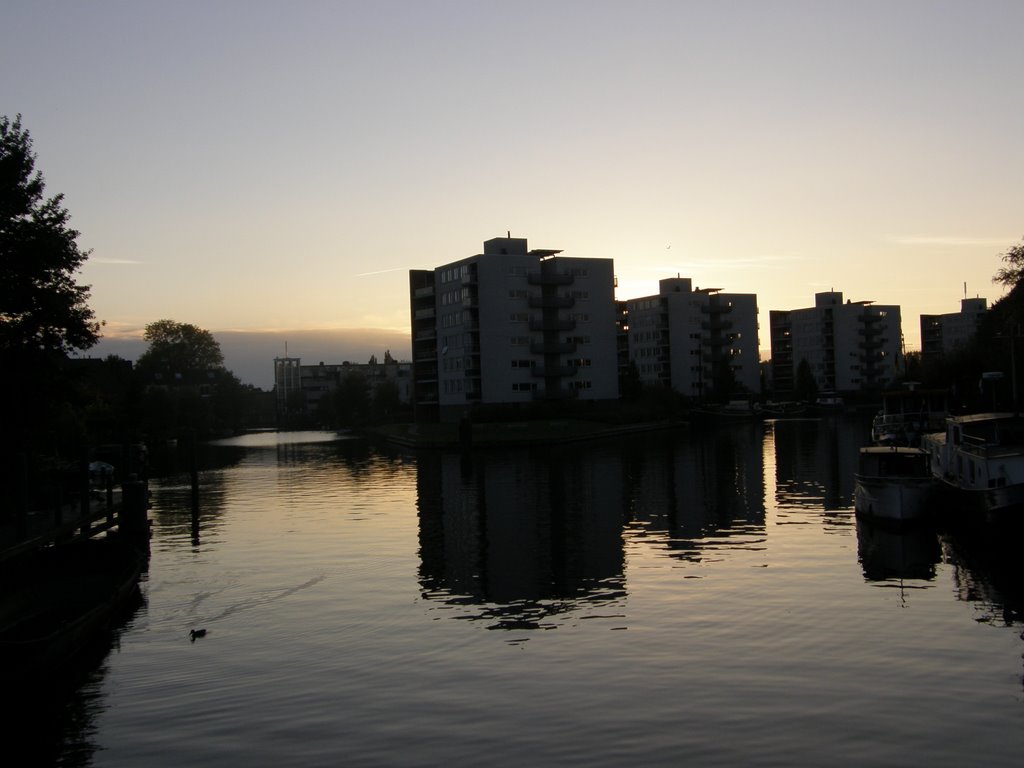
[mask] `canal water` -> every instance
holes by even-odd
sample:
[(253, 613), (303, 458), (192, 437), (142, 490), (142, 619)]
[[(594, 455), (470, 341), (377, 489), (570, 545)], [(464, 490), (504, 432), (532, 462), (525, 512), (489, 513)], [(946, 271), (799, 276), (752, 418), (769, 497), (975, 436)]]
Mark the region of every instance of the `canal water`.
[(900, 534), (858, 524), (851, 509), (857, 448), (867, 441), (867, 424), (837, 420), (800, 420), (659, 433), (579, 445), (474, 452), (397, 451), (325, 432), (265, 433), (222, 442), (209, 451), (210, 468), (201, 471), (201, 514), (193, 525), (187, 473), (152, 482), (152, 556), (139, 605), (107, 654), (68, 697), (50, 743), (35, 743), (40, 758), (70, 766), (608, 766), (651, 765), (764, 766), (1019, 765), (1024, 749), (1024, 706), (1021, 571), (1016, 543), (991, 532), (923, 528)]

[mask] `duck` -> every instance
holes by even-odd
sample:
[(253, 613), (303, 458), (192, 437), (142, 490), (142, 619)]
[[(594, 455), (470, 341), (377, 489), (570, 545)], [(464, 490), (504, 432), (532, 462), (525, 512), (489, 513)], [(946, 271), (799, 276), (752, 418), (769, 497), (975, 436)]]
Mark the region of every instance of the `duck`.
[(197, 638), (205, 637), (208, 631), (204, 628), (205, 629), (192, 629), (189, 633), (190, 639), (193, 643)]

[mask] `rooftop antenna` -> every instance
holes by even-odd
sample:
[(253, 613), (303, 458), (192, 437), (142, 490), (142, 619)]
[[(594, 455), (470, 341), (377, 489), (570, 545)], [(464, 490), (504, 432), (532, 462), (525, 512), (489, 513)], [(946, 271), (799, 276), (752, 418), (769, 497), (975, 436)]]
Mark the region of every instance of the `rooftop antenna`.
[(964, 297), (966, 300), (967, 296), (967, 285), (966, 280), (963, 285), (964, 289)]
[(511, 239), (510, 230), (507, 230), (507, 239)]

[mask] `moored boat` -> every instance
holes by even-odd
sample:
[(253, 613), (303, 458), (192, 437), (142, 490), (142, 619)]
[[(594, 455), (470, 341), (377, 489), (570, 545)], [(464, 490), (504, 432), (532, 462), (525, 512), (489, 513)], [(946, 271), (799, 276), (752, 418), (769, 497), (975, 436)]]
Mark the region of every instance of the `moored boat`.
[(879, 445), (919, 446), (923, 435), (943, 431), (948, 410), (947, 395), (944, 390), (922, 389), (909, 385), (905, 388), (882, 393), (882, 409), (874, 417), (872, 423), (872, 441)]
[(922, 439), (922, 446), (928, 454), (932, 474), (947, 487), (956, 491), (959, 498), (970, 508), (990, 513), (1024, 509), (1024, 417), (1010, 413), (982, 413), (947, 417), (945, 431), (928, 435)]
[(930, 471), (929, 455), (921, 449), (901, 446), (868, 446), (860, 449), (858, 469), (855, 478), (855, 513), (861, 516), (896, 523), (904, 523), (922, 518), (929, 514), (938, 484)]

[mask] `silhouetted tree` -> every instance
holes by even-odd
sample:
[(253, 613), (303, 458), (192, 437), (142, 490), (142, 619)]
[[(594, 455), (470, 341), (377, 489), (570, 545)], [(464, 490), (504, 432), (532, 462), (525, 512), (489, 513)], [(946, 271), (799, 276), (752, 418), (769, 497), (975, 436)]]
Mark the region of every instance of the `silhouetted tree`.
[(399, 388), (396, 382), (388, 378), (377, 383), (373, 390), (372, 403), (372, 412), (375, 420), (386, 420), (400, 410), (401, 404)]
[(734, 370), (727, 359), (722, 359), (715, 363), (713, 367), (713, 380), (710, 394), (712, 399), (721, 402), (726, 402), (730, 400), (736, 391), (737, 387), (737, 383)]
[(334, 393), (336, 417), (340, 426), (353, 426), (364, 422), (369, 414), (370, 404), (370, 398), (369, 383), (364, 375), (356, 371), (352, 371), (345, 374)]
[(801, 358), (800, 362), (797, 367), (795, 386), (795, 393), (798, 400), (805, 402), (811, 402), (816, 399), (818, 390), (817, 383), (815, 379), (809, 363), (805, 358)]
[(6, 117), (0, 118), (0, 349), (28, 348), (62, 352), (86, 349), (96, 344), (100, 327), (88, 305), (89, 287), (75, 283), (75, 274), (90, 255), (77, 245), (78, 232), (69, 227), (70, 214), (63, 206), (62, 194), (44, 200), (44, 179), (36, 170), (30, 134), (22, 128), (20, 115), (12, 122)]
[(994, 277), (993, 282), (1000, 283), (1007, 287), (1011, 288), (1019, 284), (1024, 276), (1024, 238), (1021, 242), (1011, 247), (1006, 253), (1001, 255), (1006, 266), (1000, 268)]
[(639, 397), (642, 390), (642, 384), (638, 367), (635, 360), (630, 360), (626, 370), (621, 374), (619, 383), (620, 395), (623, 400), (634, 400)]
[[(0, 488), (14, 489), (12, 506), (26, 508), (29, 489), (49, 481), (45, 476), (35, 476), (43, 456), (79, 455), (85, 435), (84, 426), (64, 364), (70, 351), (87, 349), (97, 342), (100, 326), (88, 304), (89, 287), (76, 282), (76, 275), (89, 255), (78, 244), (79, 233), (69, 226), (70, 215), (63, 205), (63, 195), (44, 198), (45, 184), (42, 174), (36, 169), (31, 137), (18, 118), (0, 117), (0, 404)], [(0, 507), (8, 507), (12, 496), (0, 491)]]
[(194, 325), (165, 319), (148, 324), (145, 329), (144, 338), (150, 345), (140, 357), (135, 366), (145, 375), (160, 372), (173, 374), (194, 371), (223, 370), (224, 359), (219, 344), (210, 332)]

